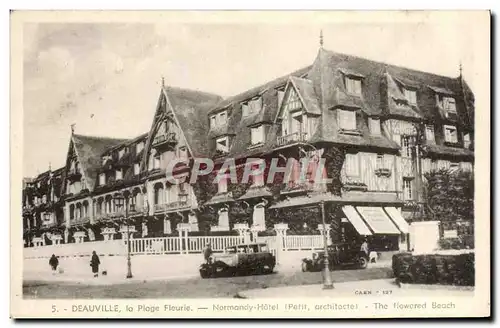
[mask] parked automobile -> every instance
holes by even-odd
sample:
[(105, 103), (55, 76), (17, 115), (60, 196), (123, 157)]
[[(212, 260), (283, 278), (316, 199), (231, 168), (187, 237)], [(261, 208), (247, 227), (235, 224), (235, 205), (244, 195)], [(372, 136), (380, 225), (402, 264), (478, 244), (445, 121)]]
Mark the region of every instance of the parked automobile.
[[(329, 269), (332, 270), (337, 267), (351, 265), (363, 269), (367, 267), (369, 260), (368, 255), (364, 252), (360, 251), (360, 245), (344, 244), (328, 245), (328, 251)], [(303, 272), (317, 272), (323, 270), (324, 266), (324, 251), (314, 251), (311, 258), (303, 258), (301, 267)]]
[(267, 244), (263, 243), (252, 243), (248, 244), (241, 244), (236, 246), (228, 247), (223, 254), (213, 254), (208, 262), (201, 265), (199, 270), (201, 278), (207, 278), (223, 276), (233, 276), (243, 274), (259, 273), (260, 274), (273, 272), (276, 262), (276, 258), (269, 250)]

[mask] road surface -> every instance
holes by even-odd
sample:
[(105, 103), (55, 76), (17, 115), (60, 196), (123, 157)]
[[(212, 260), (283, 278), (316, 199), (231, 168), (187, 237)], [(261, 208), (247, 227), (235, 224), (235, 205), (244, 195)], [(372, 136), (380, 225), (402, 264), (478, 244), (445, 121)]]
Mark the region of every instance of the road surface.
[[(191, 278), (160, 281), (152, 281), (107, 285), (90, 285), (71, 283), (56, 283), (36, 281), (24, 281), (23, 286), (23, 296), (28, 299), (80, 299), (103, 298), (160, 298), (164, 299), (173, 298), (232, 298), (236, 296), (237, 292), (250, 289), (284, 286), (317, 284), (322, 282), (322, 273), (318, 272), (313, 273), (309, 272), (305, 273), (299, 271), (295, 272), (276, 273), (265, 275), (258, 275), (211, 279)], [(371, 268), (356, 270), (344, 270), (332, 272), (333, 283), (351, 281), (392, 278), (392, 269), (383, 267), (381, 268)]]

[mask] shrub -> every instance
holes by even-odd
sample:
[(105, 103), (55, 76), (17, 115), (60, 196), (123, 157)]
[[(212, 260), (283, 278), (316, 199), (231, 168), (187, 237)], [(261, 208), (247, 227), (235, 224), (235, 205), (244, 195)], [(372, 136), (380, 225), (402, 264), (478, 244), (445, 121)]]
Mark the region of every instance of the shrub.
[(403, 283), (418, 284), (437, 284), (463, 286), (475, 286), (475, 254), (471, 253), (452, 255), (426, 254), (420, 255), (413, 255), (409, 253), (401, 253), (393, 255), (392, 262), (392, 266), (393, 272), (397, 280)]
[(455, 249), (474, 249), (474, 236), (472, 235), (464, 235), (454, 238), (439, 239), (439, 244), (440, 248), (444, 250)]

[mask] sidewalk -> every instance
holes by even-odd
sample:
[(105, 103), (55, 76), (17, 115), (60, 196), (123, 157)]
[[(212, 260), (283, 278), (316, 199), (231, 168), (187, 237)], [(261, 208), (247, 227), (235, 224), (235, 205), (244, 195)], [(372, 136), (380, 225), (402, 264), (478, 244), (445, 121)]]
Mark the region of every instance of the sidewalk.
[(366, 280), (337, 283), (334, 282), (334, 289), (325, 290), (322, 285), (308, 285), (281, 287), (277, 287), (262, 289), (254, 289), (236, 293), (239, 298), (251, 299), (262, 298), (310, 298), (327, 297), (331, 298), (336, 297), (352, 297), (359, 296), (361, 292), (370, 292), (371, 294), (363, 294), (363, 296), (374, 297), (386, 297), (390, 298), (396, 296), (422, 296), (423, 292), (427, 296), (431, 296), (435, 297), (444, 296), (448, 297), (453, 296), (466, 296), (470, 297), (474, 295), (474, 291), (473, 287), (461, 287), (437, 285), (424, 286), (422, 285), (404, 285), (400, 287), (396, 284), (394, 279), (378, 279), (374, 280)]

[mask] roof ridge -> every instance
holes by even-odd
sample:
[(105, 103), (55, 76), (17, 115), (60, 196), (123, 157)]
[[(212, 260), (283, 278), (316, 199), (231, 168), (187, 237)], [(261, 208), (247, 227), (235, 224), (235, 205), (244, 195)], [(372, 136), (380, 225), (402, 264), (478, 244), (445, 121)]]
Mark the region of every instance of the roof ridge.
[(132, 140), (133, 139), (121, 138), (117, 138), (105, 136), (88, 135), (76, 134), (71, 135), (74, 137), (81, 138), (88, 138), (105, 140), (124, 141)]
[(407, 71), (411, 73), (412, 72), (422, 73), (431, 76), (442, 78), (446, 78), (456, 80), (458, 77), (449, 76), (436, 74), (431, 72), (405, 67), (406, 66), (397, 65), (386, 62), (376, 60), (351, 54), (338, 52), (332, 50), (324, 49), (322, 50), (333, 55), (337, 55), (350, 57), (350, 58), (368, 61), (381, 65), (383, 65), (394, 68), (398, 69), (402, 69)]

